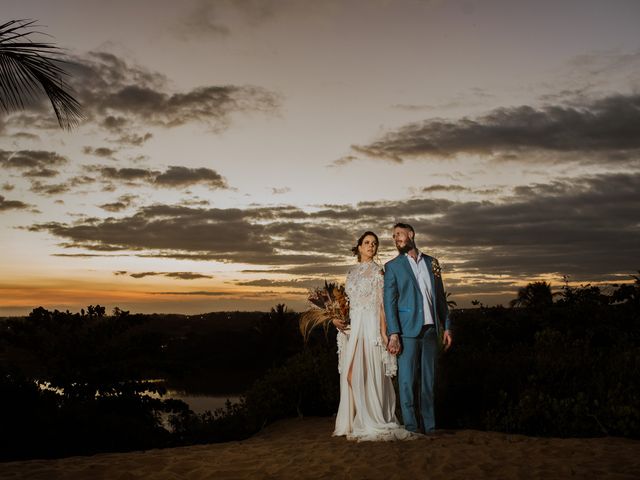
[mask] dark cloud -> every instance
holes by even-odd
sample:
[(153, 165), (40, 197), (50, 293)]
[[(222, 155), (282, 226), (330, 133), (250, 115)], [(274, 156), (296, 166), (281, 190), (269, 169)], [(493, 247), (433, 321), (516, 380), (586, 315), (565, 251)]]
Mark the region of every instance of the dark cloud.
[(17, 210), (29, 209), (33, 206), (23, 202), (14, 200), (7, 200), (4, 196), (0, 195), (0, 211)]
[(165, 292), (147, 292), (154, 295), (173, 295), (196, 296), (233, 296), (234, 294), (233, 292), (215, 291), (189, 291), (185, 292), (181, 291), (176, 291), (172, 292), (169, 291)]
[(372, 229), (380, 234), (383, 259), (395, 254), (388, 230), (397, 221), (409, 222), (416, 228), (418, 246), (447, 262), (454, 259), (444, 271), (456, 276), (486, 274), (517, 278), (569, 274), (580, 280), (592, 280), (632, 272), (640, 267), (640, 189), (640, 174), (610, 174), (560, 179), (548, 184), (535, 184), (518, 187), (511, 194), (492, 200), (456, 202), (442, 199), (416, 198), (400, 201), (362, 202), (356, 205), (326, 205), (310, 213), (293, 206), (256, 207), (244, 209), (194, 208), (176, 205), (154, 205), (140, 208), (132, 215), (121, 218), (80, 219), (71, 224), (52, 222), (32, 225), (29, 230), (49, 233), (66, 241), (63, 246), (105, 251), (134, 250), (137, 255), (203, 261), (219, 261), (272, 266), (265, 269), (248, 269), (244, 272), (277, 273), (308, 277), (344, 275), (350, 256), (350, 248), (362, 231)]
[(68, 163), (68, 159), (54, 152), (48, 151), (29, 150), (11, 151), (0, 150), (0, 167), (13, 169), (34, 171), (41, 170), (47, 170), (53, 167), (61, 166)]
[(38, 169), (30, 170), (26, 171), (23, 175), (25, 177), (35, 177), (50, 178), (58, 175), (58, 171), (46, 168)]
[(154, 181), (155, 185), (165, 187), (180, 187), (198, 184), (205, 184), (212, 188), (228, 188), (225, 180), (220, 174), (213, 170), (206, 168), (191, 168), (180, 166), (170, 166), (165, 172), (156, 176)]
[(30, 191), (39, 194), (47, 196), (61, 195), (70, 191), (75, 187), (87, 185), (95, 182), (95, 178), (84, 175), (78, 175), (70, 178), (63, 182), (55, 184), (46, 184), (36, 180), (31, 181)]
[(479, 195), (490, 195), (494, 196), (502, 192), (505, 189), (501, 187), (489, 188), (483, 188), (475, 189), (459, 185), (451, 184), (443, 185), (445, 184), (435, 184), (418, 190), (421, 193), (431, 194), (438, 193), (459, 193), (466, 192)]
[(168, 277), (173, 278), (184, 280), (200, 279), (205, 278), (213, 278), (212, 276), (190, 272), (165, 272), (164, 275)]
[(4, 183), (1, 188), (2, 188), (3, 191), (11, 191), (15, 189), (15, 186), (12, 184), (8, 183)]
[(469, 188), (458, 185), (445, 185), (437, 184), (426, 187), (422, 188), (422, 193), (443, 192), (458, 192), (469, 191)]
[[(141, 272), (139, 273), (129, 273), (130, 276), (137, 279), (146, 277), (151, 276), (164, 276), (166, 277), (184, 280), (189, 280), (207, 278), (213, 278), (213, 276), (190, 272)], [(120, 275), (120, 272), (113, 272), (117, 275)]]
[(210, 205), (210, 201), (205, 199), (202, 199), (194, 198), (192, 199), (186, 199), (180, 202), (181, 207), (182, 206), (206, 206)]
[[(170, 92), (168, 79), (162, 75), (128, 63), (115, 55), (104, 52), (93, 52), (75, 62), (70, 68), (73, 84), (89, 117), (113, 133), (123, 133), (128, 135), (132, 123), (173, 127), (192, 122), (204, 123), (216, 131), (227, 127), (234, 112), (249, 112), (253, 111), (272, 112), (278, 107), (279, 99), (275, 94), (259, 87), (227, 85), (221, 86), (205, 86), (182, 92)], [(150, 137), (130, 137), (125, 139), (129, 143), (141, 143)]]
[(83, 153), (89, 155), (93, 155), (98, 157), (107, 158), (113, 158), (113, 155), (118, 152), (116, 150), (105, 147), (101, 147), (95, 148), (88, 146), (83, 147)]
[(109, 115), (102, 119), (101, 126), (108, 130), (109, 130), (115, 133), (121, 133), (125, 128), (128, 124), (127, 118), (120, 116)]
[(61, 257), (78, 258), (83, 258), (106, 257), (117, 257), (130, 256), (125, 254), (98, 254), (76, 253), (72, 254), (64, 253), (55, 253), (51, 256)]
[(143, 135), (139, 135), (134, 133), (132, 134), (128, 134), (120, 136), (116, 141), (116, 143), (124, 145), (135, 146), (140, 146), (142, 145), (152, 138), (153, 138), (153, 133), (148, 132)]
[(69, 192), (72, 186), (68, 183), (50, 184), (45, 184), (39, 181), (33, 181), (31, 184), (30, 190), (35, 193), (47, 196), (58, 195)]
[(120, 196), (116, 202), (108, 203), (99, 205), (99, 207), (107, 211), (114, 212), (118, 212), (130, 207), (138, 196), (136, 195), (125, 194)]
[(89, 172), (98, 172), (104, 181), (120, 181), (130, 186), (135, 186), (143, 184), (148, 184), (160, 188), (180, 188), (195, 185), (203, 185), (213, 189), (224, 189), (229, 188), (224, 177), (214, 170), (207, 168), (192, 168), (180, 166), (169, 166), (166, 171), (162, 172), (148, 168), (130, 167), (119, 168), (101, 165), (86, 166), (85, 169)]
[[(299, 219), (307, 218), (307, 214), (292, 207), (259, 208), (243, 210), (239, 209), (193, 208), (183, 206), (153, 205), (141, 208), (134, 215), (122, 218), (90, 219), (79, 220), (71, 224), (52, 222), (30, 226), (31, 231), (47, 231), (54, 235), (68, 240), (67, 247), (79, 247), (91, 250), (156, 250), (160, 253), (146, 252), (177, 258), (241, 262), (245, 263), (282, 265), (321, 260), (317, 252), (325, 253), (328, 261), (335, 261), (336, 244), (343, 243), (343, 252), (349, 248), (343, 241), (353, 236), (346, 233), (346, 227), (320, 225), (310, 222), (302, 224), (291, 221), (278, 221), (277, 216), (279, 211), (283, 211), (294, 217), (296, 212)], [(293, 253), (308, 250), (309, 254)]]
[(481, 117), (452, 120), (431, 119), (418, 123), (413, 123), (388, 133), (378, 140), (365, 146), (354, 146), (355, 150), (368, 155), (397, 162), (413, 157), (450, 158), (460, 154), (490, 155), (502, 159), (526, 159), (535, 154), (552, 161), (569, 156), (576, 161), (593, 162), (596, 157), (599, 162), (611, 163), (632, 161), (640, 159), (640, 94), (615, 95), (595, 100), (586, 100), (580, 105), (560, 105), (537, 108), (530, 106), (496, 109)]
[(142, 180), (142, 181), (153, 182), (154, 178), (161, 173), (159, 172), (144, 168), (126, 167), (122, 168), (103, 166), (95, 166), (91, 167), (86, 167), (89, 172), (98, 172), (104, 179), (113, 180), (120, 180), (128, 182)]
[[(150, 138), (150, 134), (139, 135), (130, 133), (151, 126), (176, 127), (192, 122), (204, 124), (211, 131), (219, 132), (228, 128), (235, 113), (261, 112), (269, 114), (275, 112), (279, 107), (281, 100), (278, 94), (257, 86), (247, 85), (207, 85), (184, 91), (174, 91), (168, 78), (161, 74), (130, 63), (109, 52), (91, 52), (68, 61), (67, 69), (70, 74), (69, 82), (82, 106), (87, 121), (106, 129), (113, 136), (112, 141), (131, 146), (141, 145)], [(43, 101), (30, 106), (26, 111), (10, 116), (7, 125), (15, 128), (52, 130), (58, 128), (55, 118), (51, 118), (48, 105)]]
[(276, 195), (283, 194), (287, 193), (291, 191), (291, 188), (287, 187), (282, 187), (278, 188), (274, 187), (270, 190), (272, 190), (272, 194)]
[(442, 217), (432, 221), (416, 221), (414, 227), (421, 233), (418, 237), (420, 243), (448, 251), (464, 262), (455, 266), (458, 271), (475, 271), (514, 275), (573, 274), (586, 279), (610, 273), (622, 273), (635, 270), (640, 262), (640, 231), (637, 220), (640, 216), (640, 191), (636, 188), (640, 181), (640, 174), (612, 174), (554, 181), (549, 184), (538, 184), (517, 188), (514, 195), (498, 201), (463, 202), (453, 205)]
[(78, 176), (71, 177), (68, 181), (69, 185), (72, 187), (80, 186), (83, 185), (87, 185), (95, 182), (96, 180), (95, 178), (85, 175), (76, 175)]

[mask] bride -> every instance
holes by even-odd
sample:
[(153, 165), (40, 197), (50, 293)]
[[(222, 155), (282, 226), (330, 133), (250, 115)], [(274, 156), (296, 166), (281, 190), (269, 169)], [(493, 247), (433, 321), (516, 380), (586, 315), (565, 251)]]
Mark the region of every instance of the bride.
[(334, 323), (339, 330), (338, 337), (339, 368), (340, 374), (340, 402), (333, 436), (346, 436), (349, 440), (368, 441), (381, 441), (416, 438), (416, 435), (406, 430), (399, 424), (395, 415), (395, 393), (391, 378), (397, 371), (396, 358), (386, 351), (387, 340), (386, 327), (382, 299), (383, 277), (381, 268), (373, 259), (377, 252), (379, 242), (376, 233), (367, 231), (358, 239), (357, 244), (352, 250), (360, 262), (350, 269), (347, 275), (345, 288), (350, 302), (350, 332), (345, 330), (346, 325), (336, 319)]

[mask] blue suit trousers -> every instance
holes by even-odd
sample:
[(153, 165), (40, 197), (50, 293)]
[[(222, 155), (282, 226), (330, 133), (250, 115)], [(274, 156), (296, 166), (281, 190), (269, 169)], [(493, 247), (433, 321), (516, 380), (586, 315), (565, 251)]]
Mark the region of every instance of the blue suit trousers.
[[(418, 337), (402, 337), (402, 351), (398, 358), (398, 373), (399, 393), (403, 422), (407, 430), (415, 432), (419, 431), (419, 424), (416, 415), (415, 400), (419, 398), (419, 409), (425, 432), (435, 431), (434, 394), (434, 386), (437, 355), (438, 351), (437, 332), (433, 325), (423, 327)], [(415, 395), (418, 387), (419, 396)], [(415, 384), (419, 383), (419, 387)]]

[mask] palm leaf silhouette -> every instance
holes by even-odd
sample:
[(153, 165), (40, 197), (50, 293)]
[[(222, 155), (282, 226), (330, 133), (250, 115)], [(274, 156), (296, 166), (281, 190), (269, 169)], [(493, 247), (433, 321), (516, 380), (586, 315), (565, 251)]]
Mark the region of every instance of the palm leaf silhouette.
[(38, 98), (44, 93), (51, 103), (61, 128), (68, 130), (77, 125), (83, 117), (80, 104), (72, 94), (72, 90), (65, 80), (68, 75), (62, 67), (65, 62), (55, 57), (61, 49), (50, 43), (34, 42), (28, 37), (34, 33), (39, 33), (31, 28), (36, 21), (20, 20), (12, 20), (0, 25), (0, 108), (4, 113), (25, 108), (25, 101)]

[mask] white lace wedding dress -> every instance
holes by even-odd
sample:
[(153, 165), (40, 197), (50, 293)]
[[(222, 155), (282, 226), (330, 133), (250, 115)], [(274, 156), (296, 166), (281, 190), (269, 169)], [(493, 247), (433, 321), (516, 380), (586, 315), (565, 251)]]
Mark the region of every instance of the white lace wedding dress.
[[(382, 306), (383, 277), (380, 266), (372, 261), (357, 264), (351, 268), (346, 279), (346, 292), (349, 298), (351, 326), (348, 334), (338, 333), (338, 345), (340, 380), (340, 402), (333, 436), (347, 436), (348, 439), (362, 441), (386, 441), (400, 439), (410, 439), (418, 437), (400, 426), (395, 415), (395, 393), (391, 378), (397, 371), (396, 358), (387, 352), (383, 344), (380, 333), (380, 318)], [(351, 385), (347, 382), (350, 367), (352, 371)]]

